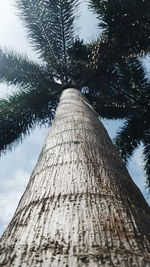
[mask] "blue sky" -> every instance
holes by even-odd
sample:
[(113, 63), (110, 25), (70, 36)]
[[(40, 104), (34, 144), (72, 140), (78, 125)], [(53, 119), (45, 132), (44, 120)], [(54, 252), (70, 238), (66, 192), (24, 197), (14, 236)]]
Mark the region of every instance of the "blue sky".
[[(26, 137), (22, 144), (15, 147), (13, 151), (9, 151), (4, 155), (1, 156), (0, 161), (0, 234), (2, 233), (10, 221), (17, 206), (19, 200), (26, 186), (38, 157), (48, 131), (48, 128), (44, 127), (40, 128), (36, 127), (33, 131), (30, 136)], [(13, 6), (14, 0), (0, 0), (0, 46), (9, 48), (28, 55), (28, 56), (34, 60), (38, 60), (37, 55), (33, 52), (29, 43), (26, 37), (26, 33), (22, 24), (16, 15), (17, 11)], [(98, 30), (95, 17), (85, 9), (85, 2), (82, 1), (80, 16), (81, 14), (80, 25), (79, 32), (82, 38), (91, 40), (98, 34)], [(128, 168), (133, 179), (137, 184), (148, 201), (147, 193), (144, 187), (144, 173), (142, 167), (142, 147), (140, 147), (133, 156)], [(102, 120), (112, 138), (115, 136), (116, 132), (122, 124), (122, 121), (115, 121), (111, 122), (106, 120)], [(0, 97), (10, 94), (15, 88), (4, 85), (0, 85)]]

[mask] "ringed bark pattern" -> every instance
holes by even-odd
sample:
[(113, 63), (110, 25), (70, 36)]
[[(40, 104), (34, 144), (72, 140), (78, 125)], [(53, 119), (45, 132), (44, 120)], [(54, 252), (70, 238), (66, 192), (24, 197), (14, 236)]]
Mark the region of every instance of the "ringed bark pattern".
[(76, 89), (68, 88), (62, 94), (55, 118), (41, 153), (37, 164), (34, 169), (27, 187), (22, 197), (12, 220), (1, 238), (0, 249), (0, 266), (13, 267), (81, 267), (115, 266), (128, 267), (132, 266), (145, 267), (150, 267), (150, 210), (140, 191), (132, 180), (124, 164), (120, 158), (98, 116), (84, 96)]

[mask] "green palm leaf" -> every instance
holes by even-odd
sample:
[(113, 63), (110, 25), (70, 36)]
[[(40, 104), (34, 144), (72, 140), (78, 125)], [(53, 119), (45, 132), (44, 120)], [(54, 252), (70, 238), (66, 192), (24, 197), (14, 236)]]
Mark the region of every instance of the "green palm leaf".
[(52, 75), (49, 71), (45, 66), (41, 66), (31, 61), (26, 57), (7, 50), (6, 51), (0, 50), (0, 82), (5, 82), (10, 85), (22, 86), (26, 88), (30, 87), (31, 88), (38, 88), (36, 89), (42, 88), (46, 88), (50, 87), (56, 89), (57, 85), (54, 81)]
[(106, 101), (108, 98), (108, 104), (114, 103), (119, 106), (125, 106), (135, 110), (135, 108), (142, 108), (147, 105), (150, 98), (149, 91), (150, 85), (148, 80), (145, 76), (145, 72), (141, 63), (137, 58), (120, 59), (116, 61), (112, 62), (107, 62), (106, 58), (99, 58), (99, 62), (96, 63), (96, 68), (93, 70), (91, 82), (91, 87), (96, 100), (103, 102), (103, 101), (107, 103)]
[(27, 135), (30, 131), (36, 124), (50, 122), (53, 117), (56, 105), (58, 99), (57, 94), (55, 95), (49, 90), (45, 90), (29, 89), (20, 92), (11, 96), (6, 99), (0, 99), (0, 151), (4, 150), (7, 148), (11, 148), (14, 143), (21, 141), (23, 137)]
[(141, 116), (134, 116), (128, 119), (127, 119), (124, 125), (118, 133), (114, 141), (115, 141), (115, 144), (121, 156), (125, 162), (131, 157), (134, 151), (140, 144), (142, 140), (143, 134), (144, 136), (143, 117)]
[(143, 162), (146, 175), (146, 179), (147, 185), (150, 191), (150, 128), (146, 133), (144, 139), (143, 137), (143, 141), (144, 151), (143, 149), (144, 162)]
[(120, 0), (122, 1), (114, 0), (90, 0), (90, 5), (93, 9), (100, 21), (99, 24), (100, 27), (103, 28), (103, 32), (108, 39), (110, 46), (117, 47), (118, 53), (122, 56), (130, 56), (134, 54), (138, 55), (149, 52), (150, 48), (150, 9), (149, 0)]
[(29, 36), (35, 48), (43, 58), (52, 68), (56, 72), (54, 76), (58, 75), (61, 80), (66, 80), (67, 71), (68, 49), (72, 44), (73, 42), (75, 32), (74, 31), (75, 9), (77, 6), (77, 0), (42, 0), (17, 0), (18, 6), (21, 13), (21, 19), (23, 19), (28, 30)]

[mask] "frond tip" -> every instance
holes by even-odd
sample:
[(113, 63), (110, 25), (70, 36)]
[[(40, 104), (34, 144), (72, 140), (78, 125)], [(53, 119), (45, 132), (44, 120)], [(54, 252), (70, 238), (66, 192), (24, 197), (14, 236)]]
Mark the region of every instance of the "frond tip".
[[(141, 120), (141, 125), (140, 122), (140, 118), (137, 118), (133, 117), (128, 119), (127, 119), (124, 125), (120, 131), (118, 133), (114, 141), (117, 149), (119, 152), (119, 153), (124, 161), (125, 163), (131, 157), (134, 151), (140, 144), (142, 140), (142, 137), (144, 133), (144, 130), (142, 126), (142, 117)], [(139, 126), (140, 124), (140, 128)]]
[(144, 147), (143, 152), (144, 160), (143, 165), (144, 163), (144, 168), (146, 176), (146, 182), (147, 186), (149, 189), (150, 192), (150, 131), (149, 129), (146, 133), (144, 138), (143, 139), (143, 145)]
[(27, 57), (17, 53), (10, 51), (0, 49), (0, 82), (4, 82), (8, 84), (9, 85), (13, 85), (25, 88), (35, 88), (39, 89), (40, 87), (44, 89), (46, 86), (46, 88), (54, 86), (55, 88), (55, 84), (53, 80), (53, 76), (51, 72), (47, 70), (45, 66), (41, 66), (29, 60)]
[(15, 143), (21, 141), (23, 137), (27, 135), (34, 126), (39, 123), (44, 123), (49, 121), (52, 119), (55, 108), (56, 107), (57, 99), (56, 97), (51, 96), (50, 91), (45, 92), (41, 90), (29, 90), (29, 89), (24, 92), (20, 92), (9, 97), (9, 98), (0, 100), (0, 151), (5, 151), (8, 147), (10, 150)]
[(21, 13), (20, 16), (24, 21), (28, 31), (30, 39), (32, 43), (36, 50), (43, 59), (55, 70), (55, 74), (59, 74), (62, 78), (66, 71), (66, 66), (68, 58), (67, 48), (71, 46), (73, 42), (75, 34), (74, 24), (75, 16), (75, 11), (78, 4), (78, 0), (42, 0), (17, 0), (17, 5)]
[(134, 54), (138, 55), (141, 53), (148, 53), (150, 49), (150, 43), (149, 39), (150, 33), (150, 9), (149, 0), (106, 0), (90, 0), (90, 5), (96, 14), (99, 19), (99, 27), (103, 28), (103, 32), (108, 36), (111, 43), (115, 45), (120, 53), (124, 56), (124, 55), (128, 56)]

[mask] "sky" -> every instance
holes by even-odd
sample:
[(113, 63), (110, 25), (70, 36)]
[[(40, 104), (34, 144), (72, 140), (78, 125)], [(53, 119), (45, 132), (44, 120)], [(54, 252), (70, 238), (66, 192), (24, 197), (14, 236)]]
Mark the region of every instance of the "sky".
[[(26, 137), (22, 143), (17, 146), (11, 151), (7, 151), (6, 154), (2, 155), (0, 159), (0, 234), (2, 234), (11, 219), (28, 182), (32, 171), (36, 163), (43, 144), (48, 132), (48, 128), (46, 127), (38, 128), (33, 130), (30, 136)], [(17, 16), (17, 10), (13, 5), (16, 0), (0, 0), (0, 48), (7, 48), (28, 55), (33, 61), (38, 61), (38, 58), (27, 39), (27, 34), (20, 19)], [(80, 22), (79, 33), (84, 40), (92, 40), (99, 32), (96, 22), (97, 22), (95, 16), (87, 11), (86, 5), (86, 1), (82, 1), (79, 14), (80, 16)], [(144, 173), (142, 167), (142, 147), (140, 147), (133, 156), (131, 161), (128, 166), (129, 171), (134, 181), (142, 191), (147, 201), (150, 201), (146, 190), (144, 186)], [(115, 136), (116, 132), (123, 123), (122, 121), (113, 121), (102, 120), (109, 133), (112, 138)], [(0, 84), (0, 96), (1, 98), (13, 92), (16, 88), (8, 86), (4, 84)]]

